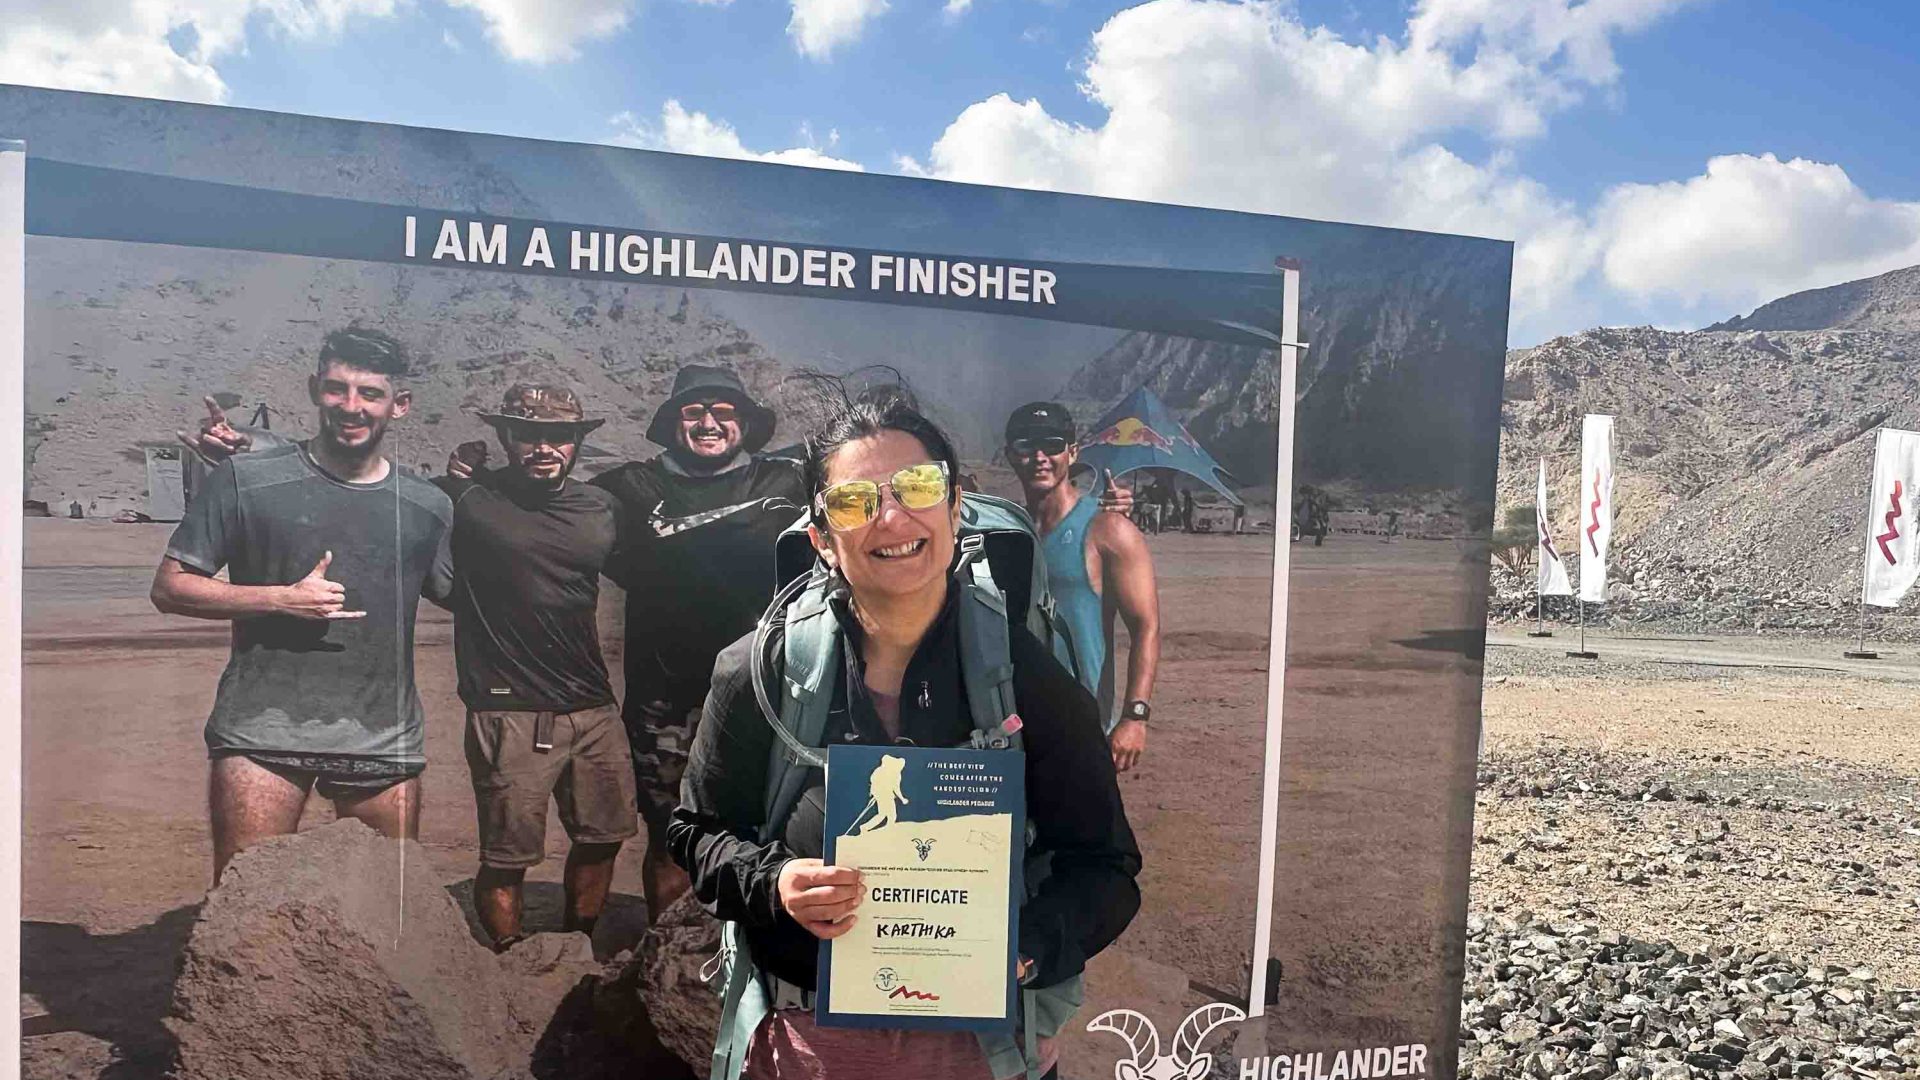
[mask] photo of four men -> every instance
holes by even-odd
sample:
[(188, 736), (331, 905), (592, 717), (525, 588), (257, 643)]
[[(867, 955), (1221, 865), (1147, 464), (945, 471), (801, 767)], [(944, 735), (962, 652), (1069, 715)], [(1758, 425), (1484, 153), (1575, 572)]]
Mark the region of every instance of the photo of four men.
[[(827, 512), (830, 473), (849, 457), (808, 431), (799, 457), (766, 452), (780, 419), (726, 367), (685, 364), (645, 430), (662, 453), (575, 478), (587, 437), (602, 424), (567, 386), (537, 381), (510, 385), (496, 408), (479, 414), (496, 438), (459, 445), (441, 477), (423, 478), (390, 460), (385, 437), (413, 409), (406, 344), (380, 331), (352, 326), (326, 335), (307, 383), (316, 425), (306, 440), (231, 425), (216, 404), (183, 441), (214, 469), (199, 485), (155, 575), (151, 598), (159, 611), (233, 623), (233, 648), (206, 725), (215, 883), (236, 853), (263, 838), (295, 831), (310, 792), (388, 836), (418, 838), (425, 716), (413, 680), (413, 631), (420, 597), (452, 611), (458, 692), (466, 714), (464, 745), (478, 816), (474, 911), (491, 946), (503, 952), (535, 930), (523, 921), (523, 877), (544, 859), (549, 801), (568, 835), (562, 930), (592, 933), (608, 897), (620, 846), (646, 829), (641, 885), (651, 921), (691, 890), (710, 914), (739, 919), (719, 898), (740, 869), (668, 840), (712, 818), (686, 774), (722, 652), (753, 633), (774, 592), (776, 539), (804, 518), (826, 563), (852, 577), (850, 539), (954, 508), (970, 476), (954, 468), (935, 502), (904, 490), (897, 470), (876, 477), (865, 519), (850, 528)], [(1058, 622), (1070, 644), (1063, 683), (1087, 703), (1057, 709), (1098, 717), (1099, 776), (1074, 778), (1092, 792), (1148, 754), (1160, 629), (1153, 561), (1126, 486), (1076, 463), (1084, 431), (1060, 402), (1031, 401), (1006, 416), (1000, 452), (1031, 518)], [(1058, 929), (1072, 945), (1032, 943), (1022, 925), (1022, 979), (1066, 980), (1118, 934), (1138, 905), (1139, 852), (1115, 791), (1112, 820), (1040, 827), (1040, 847), (1063, 835), (1056, 891), (1072, 888), (1074, 858), (1112, 870), (1072, 900), (1089, 926)], [(758, 844), (744, 896), (822, 939), (858, 907), (857, 879), (776, 843)], [(596, 619), (603, 575), (625, 590), (624, 700), (616, 702)], [(866, 439), (912, 434), (905, 457), (939, 459), (952, 448), (906, 396)], [(822, 1060), (856, 1060), (871, 1047), (827, 1045), (809, 1028), (798, 1049)], [(900, 685), (867, 703), (896, 720), (877, 729), (899, 739)], [(953, 1075), (977, 1075), (981, 1062), (963, 1048)], [(1119, 626), (1128, 631), (1124, 671), (1114, 665)], [(850, 613), (857, 635), (881, 628)], [(878, 689), (872, 664), (855, 685)]]

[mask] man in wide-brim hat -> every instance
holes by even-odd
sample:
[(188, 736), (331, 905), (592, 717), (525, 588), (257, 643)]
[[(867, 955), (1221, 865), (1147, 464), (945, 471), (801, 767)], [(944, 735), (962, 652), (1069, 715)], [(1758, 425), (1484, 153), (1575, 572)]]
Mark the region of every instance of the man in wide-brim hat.
[[(649, 440), (672, 451), (678, 449), (697, 457), (714, 458), (724, 449), (728, 458), (737, 452), (756, 453), (770, 440), (776, 425), (776, 413), (755, 401), (735, 374), (727, 369), (702, 365), (687, 365), (677, 372), (672, 392), (656, 411), (645, 434)], [(738, 438), (723, 445), (724, 427), (730, 421), (739, 425)], [(697, 423), (691, 444), (685, 424)], [(714, 406), (726, 406), (715, 413)], [(711, 422), (698, 425), (703, 418)]]
[(604, 490), (569, 479), (585, 436), (604, 422), (589, 418), (569, 387), (521, 382), (506, 389), (498, 410), (478, 414), (495, 429), (506, 457), (504, 468), (483, 470), (484, 444), (466, 444), (460, 451), (470, 474), (436, 480), (455, 503), (451, 541), (455, 578), (455, 651), (459, 693), (468, 710), (465, 743), (477, 811), (481, 867), (475, 879), (475, 910), (497, 948), (507, 948), (522, 935), (522, 883), (526, 869), (543, 861), (549, 798), (558, 804), (559, 817), (572, 843), (564, 873), (564, 930), (591, 933), (609, 891), (618, 847), (638, 832), (631, 752), (597, 636), (598, 579), (603, 572), (619, 581), (620, 515), (617, 500)]
[(750, 631), (773, 593), (775, 540), (798, 517), (806, 499), (798, 462), (758, 454), (775, 433), (776, 413), (756, 400), (734, 371), (693, 363), (678, 370), (671, 392), (652, 417), (646, 436), (666, 450), (648, 461), (623, 465), (594, 478), (592, 483), (616, 494), (623, 508), (628, 545), (623, 569), (628, 581), (626, 616), (626, 719), (648, 842), (642, 877), (650, 914), (657, 914), (687, 889), (687, 877), (666, 854), (665, 825), (679, 798), (686, 757), (719, 651)]
[(570, 389), (561, 385), (519, 383), (507, 388), (497, 412), (479, 412), (479, 417), (493, 426), (497, 432), (517, 424), (544, 425), (557, 434), (562, 428), (574, 436), (576, 442), (605, 423), (604, 419), (587, 419), (579, 400)]

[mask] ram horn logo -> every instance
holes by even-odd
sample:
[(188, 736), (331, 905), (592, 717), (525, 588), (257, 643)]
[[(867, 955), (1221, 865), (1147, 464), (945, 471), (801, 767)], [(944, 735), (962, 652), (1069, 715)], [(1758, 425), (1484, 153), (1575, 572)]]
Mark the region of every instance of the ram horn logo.
[(923, 839), (915, 837), (911, 840), (917, 852), (919, 860), (923, 862), (928, 859), (932, 846), (936, 841), (932, 839)]
[(1096, 1017), (1086, 1026), (1089, 1032), (1112, 1032), (1125, 1040), (1131, 1051), (1130, 1057), (1117, 1061), (1114, 1080), (1206, 1080), (1214, 1064), (1212, 1056), (1200, 1053), (1203, 1042), (1221, 1026), (1246, 1020), (1246, 1014), (1236, 1006), (1215, 1002), (1196, 1010), (1185, 1019), (1178, 1030), (1170, 1054), (1161, 1054), (1158, 1031), (1150, 1019), (1137, 1011), (1126, 1009), (1111, 1010)]

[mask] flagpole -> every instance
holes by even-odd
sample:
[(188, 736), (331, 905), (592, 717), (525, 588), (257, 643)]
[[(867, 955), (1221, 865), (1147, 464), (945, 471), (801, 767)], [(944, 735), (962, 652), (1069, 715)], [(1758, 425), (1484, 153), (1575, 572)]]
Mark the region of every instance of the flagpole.
[[(1868, 592), (1867, 577), (1867, 559), (1871, 558), (1872, 546), (1874, 542), (1872, 515), (1872, 502), (1875, 483), (1875, 472), (1870, 472), (1868, 486), (1869, 511), (1865, 555), (1861, 563), (1862, 585), (1862, 597), (1858, 607), (1858, 645), (1856, 650), (1843, 651), (1843, 657), (1849, 659), (1874, 660), (1879, 658), (1879, 653), (1866, 649), (1867, 599)], [(1879, 460), (1877, 441), (1881, 435), (1876, 431), (1876, 450), (1873, 469), (1877, 471)]]
[(1878, 651), (1868, 650), (1866, 646), (1867, 604), (1863, 601), (1859, 604), (1858, 627), (1858, 649), (1843, 652), (1843, 658), (1870, 660), (1879, 659)]
[(1586, 602), (1584, 597), (1576, 596), (1579, 607), (1579, 649), (1566, 652), (1567, 657), (1592, 660), (1598, 659), (1598, 653), (1587, 649), (1585, 638), (1585, 608)]

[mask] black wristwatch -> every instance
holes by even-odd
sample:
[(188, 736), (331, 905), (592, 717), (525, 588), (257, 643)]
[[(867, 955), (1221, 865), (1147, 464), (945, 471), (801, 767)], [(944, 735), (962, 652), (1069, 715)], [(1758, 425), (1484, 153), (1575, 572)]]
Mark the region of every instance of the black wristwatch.
[(1122, 711), (1122, 719), (1145, 723), (1149, 721), (1151, 714), (1151, 706), (1144, 700), (1135, 699), (1127, 702)]

